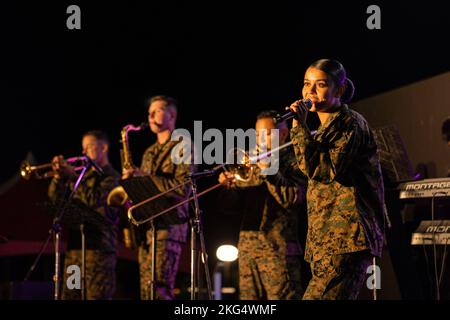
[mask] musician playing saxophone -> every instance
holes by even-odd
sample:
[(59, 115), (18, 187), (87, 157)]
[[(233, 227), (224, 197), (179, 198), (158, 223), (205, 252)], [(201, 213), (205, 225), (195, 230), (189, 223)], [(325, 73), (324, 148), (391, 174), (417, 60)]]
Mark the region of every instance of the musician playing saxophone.
[[(148, 105), (148, 120), (151, 131), (156, 135), (157, 141), (144, 152), (140, 169), (134, 168), (123, 171), (123, 180), (133, 176), (149, 175), (161, 193), (164, 192), (185, 181), (188, 174), (194, 171), (194, 165), (186, 163), (176, 164), (172, 161), (171, 151), (180, 142), (171, 140), (171, 135), (175, 128), (178, 110), (176, 101), (172, 97), (162, 96), (155, 96), (150, 99)], [(155, 220), (156, 234), (156, 261), (155, 290), (157, 299), (170, 300), (174, 299), (174, 288), (182, 247), (182, 243), (186, 242), (188, 229), (188, 204), (180, 206), (172, 212), (165, 214)], [(146, 239), (140, 243), (138, 256), (140, 271), (140, 289), (141, 299), (146, 300), (150, 299), (151, 283), (151, 267), (152, 257), (151, 253), (152, 239), (151, 228), (146, 233)], [(175, 204), (186, 199), (190, 192), (190, 187), (186, 186), (177, 189), (166, 196)]]

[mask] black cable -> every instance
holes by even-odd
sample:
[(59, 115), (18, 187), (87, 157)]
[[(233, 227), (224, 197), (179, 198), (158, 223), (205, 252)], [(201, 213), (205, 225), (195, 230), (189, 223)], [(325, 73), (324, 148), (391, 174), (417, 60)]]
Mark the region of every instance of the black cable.
[(435, 194), (433, 194), (431, 207), (432, 205), (432, 224), (433, 228), (432, 239), (433, 250), (434, 268), (434, 272), (435, 280), (434, 278), (436, 289), (435, 287), (436, 293), (436, 300), (440, 301), (440, 291), (438, 275), (437, 266), (437, 252), (436, 247), (435, 236), (436, 228), (434, 228), (434, 202)]
[(436, 300), (440, 301), (440, 283), (438, 274), (437, 259), (437, 251), (435, 238), (435, 234), (438, 226), (434, 227), (434, 217), (435, 219), (434, 212), (434, 201), (436, 196), (439, 195), (445, 195), (448, 193), (442, 192), (437, 192), (433, 193), (432, 198), (431, 208), (433, 232), (432, 235), (434, 262), (435, 283), (436, 289)]
[(426, 271), (428, 279), (429, 285), (429, 292), (431, 298), (432, 296), (432, 285), (433, 283), (432, 278), (430, 272), (430, 266), (428, 256), (426, 249), (425, 242), (422, 243), (422, 248), (423, 248), (426, 265)]
[(439, 285), (440, 285), (442, 281), (445, 268), (445, 264), (447, 252), (447, 248), (448, 240), (447, 238), (446, 241), (444, 248), (444, 251), (442, 259), (441, 269), (439, 279)]

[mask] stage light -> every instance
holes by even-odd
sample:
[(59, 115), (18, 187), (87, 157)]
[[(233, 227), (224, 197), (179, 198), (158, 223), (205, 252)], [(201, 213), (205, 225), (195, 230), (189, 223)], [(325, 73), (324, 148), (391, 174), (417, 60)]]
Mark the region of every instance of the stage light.
[(238, 250), (235, 246), (231, 245), (222, 245), (217, 249), (216, 254), (217, 258), (221, 261), (227, 262), (231, 262), (236, 260), (238, 257)]

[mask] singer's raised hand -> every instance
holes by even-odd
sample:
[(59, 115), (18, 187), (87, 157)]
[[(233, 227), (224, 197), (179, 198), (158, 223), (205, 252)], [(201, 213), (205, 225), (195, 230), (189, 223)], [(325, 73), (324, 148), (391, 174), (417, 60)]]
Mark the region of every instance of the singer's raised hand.
[(308, 112), (308, 110), (304, 104), (303, 105), (302, 100), (298, 100), (291, 104), (289, 108), (297, 114), (297, 119), (293, 117), (293, 121), (292, 126), (295, 127), (298, 125), (299, 121), (304, 125), (306, 125), (306, 120)]

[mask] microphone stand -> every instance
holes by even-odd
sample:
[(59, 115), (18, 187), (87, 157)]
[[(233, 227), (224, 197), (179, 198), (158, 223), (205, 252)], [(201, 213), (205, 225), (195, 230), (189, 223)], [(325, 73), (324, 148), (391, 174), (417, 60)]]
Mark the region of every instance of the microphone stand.
[[(59, 226), (55, 233), (55, 257), (56, 255), (55, 264), (55, 300), (60, 300), (60, 291), (59, 293), (60, 285), (59, 281), (60, 279), (60, 258), (61, 236), (61, 227)], [(86, 172), (90, 166), (90, 163), (86, 163), (78, 177), (73, 189), (60, 213), (56, 219), (58, 226), (63, 217), (67, 204), (71, 202), (80, 183)], [(84, 224), (81, 222), (80, 226), (82, 253), (81, 284), (81, 290), (82, 300), (85, 300), (85, 279), (85, 245), (84, 228)]]
[[(49, 230), (49, 234), (46, 240), (42, 246), (38, 255), (29, 270), (24, 280), (24, 281), (28, 281), (29, 278), (37, 265), (39, 260), (43, 253), (51, 237), (54, 236), (55, 252), (55, 268), (53, 280), (55, 284), (54, 287), (54, 300), (61, 300), (60, 290), (61, 272), (60, 273), (61, 257), (61, 236), (62, 230), (61, 223), (63, 216), (68, 204), (71, 202), (80, 183), (86, 172), (91, 166), (89, 162), (84, 165), (84, 166), (78, 177), (73, 189), (68, 198), (57, 214), (53, 221), (52, 227)], [(82, 267), (81, 291), (83, 301), (85, 298), (85, 254), (84, 252), (85, 248), (84, 227), (83, 223), (80, 225), (82, 253)]]
[[(200, 251), (204, 266), (207, 288), (208, 299), (212, 301), (212, 293), (208, 262), (208, 256), (206, 252), (205, 242), (203, 232), (203, 227), (201, 217), (202, 212), (199, 205), (196, 180), (195, 176), (199, 177), (202, 175), (193, 174), (189, 177), (192, 190), (195, 210), (194, 211), (194, 216), (191, 220), (191, 300), (198, 300), (200, 291), (199, 275), (199, 258), (197, 236), (200, 241)], [(208, 171), (204, 176), (208, 176), (212, 173)]]
[[(199, 260), (197, 238), (198, 237), (200, 241), (200, 248), (205, 270), (208, 298), (212, 301), (212, 293), (210, 276), (208, 263), (208, 259), (203, 232), (203, 227), (201, 221), (201, 212), (198, 200), (199, 196), (220, 186), (219, 184), (197, 194), (197, 188), (196, 179), (203, 177), (210, 176), (216, 173), (224, 165), (220, 165), (215, 168), (203, 172), (193, 173), (189, 175), (187, 180), (163, 193), (153, 196), (134, 205), (128, 209), (128, 218), (137, 226), (150, 221), (152, 224), (153, 235), (152, 233), (152, 250), (153, 254), (152, 259), (151, 292), (150, 296), (152, 300), (155, 296), (155, 266), (156, 238), (153, 220), (163, 215), (192, 200), (194, 201), (195, 209), (194, 217), (191, 220), (191, 237), (190, 241), (191, 251), (191, 300), (198, 299), (199, 285), (198, 267)], [(136, 221), (132, 213), (137, 208), (166, 194), (184, 186), (189, 183), (191, 186), (193, 194), (192, 197), (141, 221)]]

